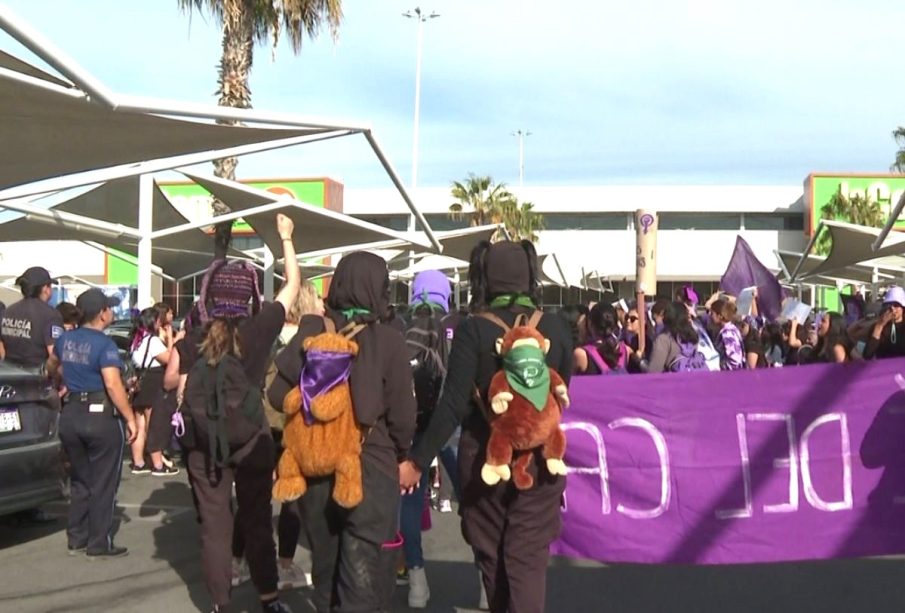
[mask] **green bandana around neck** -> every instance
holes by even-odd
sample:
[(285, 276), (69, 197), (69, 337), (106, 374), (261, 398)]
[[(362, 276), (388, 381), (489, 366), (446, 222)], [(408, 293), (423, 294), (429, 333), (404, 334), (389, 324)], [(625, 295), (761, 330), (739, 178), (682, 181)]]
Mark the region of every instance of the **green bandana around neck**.
[(515, 305), (533, 309), (537, 309), (535, 302), (528, 296), (524, 294), (503, 294), (493, 299), (490, 304), (491, 308), (506, 308)]
[(357, 315), (370, 315), (371, 311), (367, 309), (355, 307), (351, 307), (353, 308), (345, 309), (340, 311), (346, 318), (350, 320)]
[(540, 348), (528, 345), (513, 347), (503, 358), (503, 368), (510, 386), (519, 394), (528, 400), (538, 411), (542, 411), (546, 404), (550, 387), (550, 376), (544, 353)]

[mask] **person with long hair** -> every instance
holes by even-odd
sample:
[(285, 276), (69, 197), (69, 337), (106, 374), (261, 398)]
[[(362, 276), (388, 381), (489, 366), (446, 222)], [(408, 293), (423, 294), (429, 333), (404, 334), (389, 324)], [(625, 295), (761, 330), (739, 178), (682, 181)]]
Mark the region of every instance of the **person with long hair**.
[(834, 312), (826, 312), (822, 316), (818, 330), (818, 342), (816, 348), (817, 359), (822, 362), (841, 363), (849, 361), (849, 353), (853, 347), (847, 333), (847, 326), (844, 318), (841, 314)]
[[(210, 454), (207, 441), (199, 441), (188, 451), (187, 466), (200, 521), (202, 566), (205, 582), (216, 612), (229, 606), (232, 575), (232, 533), (234, 524), (231, 500), (234, 487), (241, 520), (238, 527), (244, 534), (245, 552), (252, 580), (258, 593), (263, 612), (278, 613), (290, 610), (279, 600), (278, 585), (279, 579), (272, 528), (271, 490), (275, 460), (274, 443), (266, 420), (262, 420), (260, 431), (240, 449), (233, 452), (226, 466), (219, 466)], [(185, 344), (182, 360), (188, 367), (188, 379), (182, 384), (187, 393), (192, 387), (193, 368), (201, 360), (207, 368), (216, 366), (229, 355), (239, 360), (250, 385), (262, 390), (269, 357), (299, 290), (300, 274), (297, 266), (286, 266), (286, 281), (272, 303), (262, 302), (256, 269), (243, 260), (229, 262), (219, 258), (210, 265), (203, 278), (198, 304), (198, 318), (203, 326), (199, 346), (191, 342)], [(292, 236), (294, 225), (290, 218), (278, 213), (276, 226), (282, 242), (284, 262), (296, 262)]]
[(59, 435), (70, 464), (71, 491), (67, 530), (68, 551), (71, 556), (84, 553), (91, 558), (121, 557), (128, 553), (128, 548), (114, 545), (113, 534), (115, 501), (121, 474), (124, 441), (133, 441), (137, 432), (137, 426), (121, 376), (121, 362), (116, 345), (103, 331), (113, 320), (112, 306), (116, 306), (116, 300), (107, 297), (98, 289), (89, 289), (77, 298), (77, 306), (82, 314), (80, 328), (66, 332), (57, 339), (47, 364), (48, 373), (66, 390), (62, 400), (63, 407), (59, 427)]
[[(132, 474), (151, 474), (155, 476), (173, 476), (179, 473), (179, 469), (164, 463), (163, 452), (170, 442), (170, 416), (165, 414), (163, 382), (164, 369), (173, 351), (173, 343), (179, 339), (166, 332), (171, 328), (161, 328), (159, 310), (154, 306), (141, 311), (132, 334), (130, 354), (136, 373), (137, 390), (132, 397), (132, 406), (135, 413), (138, 427), (137, 437), (131, 445), (132, 461), (129, 468)], [(145, 462), (145, 451), (150, 452), (151, 466)], [(160, 417), (153, 419), (155, 410), (162, 411)]]
[(303, 317), (296, 335), (276, 357), (277, 374), (267, 391), (269, 403), (281, 408), (287, 395), (299, 383), (306, 358), (303, 346), (305, 340), (327, 331), (326, 316), (339, 331), (350, 323), (365, 325), (353, 339), (359, 348), (348, 378), (355, 417), (362, 430), (361, 467), (363, 500), (352, 509), (341, 508), (332, 498), (335, 476), (307, 477), (307, 490), (298, 502), (303, 525), (312, 553), (313, 605), (318, 612), (341, 611), (380, 611), (388, 609), (395, 581), (395, 560), (398, 550), (383, 545), (395, 542), (400, 510), (398, 458), (407, 455), (416, 427), (416, 404), (409, 353), (402, 335), (382, 319), (387, 313), (390, 286), (386, 262), (374, 253), (354, 252), (343, 256), (336, 269), (327, 296), (325, 317), (310, 315)]
[[(613, 373), (627, 374), (632, 351), (620, 338), (616, 309), (611, 304), (597, 303), (591, 308), (586, 320), (586, 343), (574, 349), (573, 356), (573, 368), (575, 374), (599, 375)], [(637, 326), (637, 310), (628, 312), (634, 312), (635, 322)]]
[[(460, 423), (462, 428), (459, 450), (462, 530), (467, 542), (474, 549), (491, 611), (541, 612), (544, 608), (549, 547), (561, 529), (561, 499), (565, 486), (565, 477), (549, 473), (538, 449), (534, 451), (527, 470), (535, 480), (533, 488), (519, 491), (511, 481), (489, 486), (480, 477), (491, 429), (484, 410), (490, 382), (502, 365), (494, 347), (505, 331), (491, 317), (479, 316), (484, 312), (511, 327), (519, 316), (532, 317), (538, 310), (539, 288), (537, 258), (533, 244), (527, 241), (489, 243), (484, 241), (472, 251), (469, 275), (474, 316), (461, 323), (452, 344), (447, 378), (438, 405), (423, 436), (400, 465), (400, 486), (408, 491), (415, 486), (440, 448)], [(569, 383), (573, 351), (571, 333), (562, 318), (551, 314), (543, 314), (536, 328), (551, 344), (543, 360)]]
[[(296, 502), (281, 503), (277, 524), (277, 538), (279, 590), (303, 587), (308, 583), (303, 571), (294, 561), (297, 546), (301, 532), (301, 520)], [(307, 279), (302, 279), (297, 298), (287, 312), (286, 319), (276, 344), (275, 352), (288, 345), (297, 332), (302, 318), (307, 315), (323, 316), (324, 304), (315, 285)], [(234, 588), (251, 578), (247, 561), (244, 556), (245, 544), (243, 532), (239, 527), (242, 520), (240, 508), (234, 519), (233, 544), (232, 584)], [(264, 409), (277, 450), (277, 466), (283, 450), (282, 440), (285, 423), (285, 416), (282, 411), (282, 407), (273, 407), (265, 395)], [(272, 359), (265, 378), (265, 387), (269, 387), (278, 372)]]
[(692, 324), (687, 305), (683, 302), (675, 301), (665, 305), (662, 322), (663, 328), (661, 332), (653, 341), (648, 368), (648, 373), (660, 373), (669, 371), (671, 366), (682, 356), (682, 345), (697, 345), (699, 340), (699, 334)]
[(717, 328), (714, 343), (720, 355), (720, 370), (737, 370), (745, 368), (746, 363), (743, 338), (735, 322), (737, 311), (734, 303), (725, 299), (717, 299), (710, 307), (711, 320)]

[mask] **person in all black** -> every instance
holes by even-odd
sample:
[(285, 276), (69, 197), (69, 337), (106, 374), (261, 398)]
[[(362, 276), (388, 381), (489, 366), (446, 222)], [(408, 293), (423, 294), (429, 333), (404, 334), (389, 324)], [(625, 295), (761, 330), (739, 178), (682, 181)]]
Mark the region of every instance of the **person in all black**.
[(16, 281), (24, 298), (10, 306), (4, 311), (0, 325), (0, 339), (2, 346), (0, 353), (5, 360), (18, 366), (33, 370), (42, 368), (51, 353), (55, 340), (63, 334), (63, 323), (61, 314), (48, 304), (52, 294), (52, 279), (47, 270), (41, 267), (33, 267), (26, 270)]
[[(78, 329), (66, 332), (56, 341), (47, 365), (48, 371), (66, 390), (60, 422), (60, 438), (70, 463), (71, 481), (71, 496), (67, 533), (69, 554), (74, 555), (84, 551), (90, 558), (117, 557), (128, 554), (127, 548), (113, 545), (112, 535), (115, 498), (120, 480), (124, 440), (133, 441), (137, 432), (134, 414), (130, 406), (121, 375), (121, 362), (116, 345), (103, 331), (113, 320), (112, 306), (117, 302), (115, 298), (109, 298), (97, 289), (89, 289), (78, 297), (77, 306), (82, 313), (82, 323)], [(126, 422), (127, 433), (125, 439), (121, 420)]]
[[(214, 611), (220, 611), (229, 605), (232, 573), (232, 545), (233, 517), (231, 502), (234, 483), (245, 541), (245, 552), (252, 580), (259, 594), (263, 611), (276, 613), (290, 610), (278, 597), (278, 576), (275, 545), (272, 532), (271, 486), (275, 460), (274, 444), (267, 422), (263, 420), (258, 434), (232, 455), (228, 466), (219, 467), (210, 455), (207, 441), (196, 441), (188, 453), (187, 466), (200, 520), (202, 565), (206, 584), (214, 604)], [(198, 307), (199, 319), (204, 326), (200, 346), (185, 342), (181, 362), (191, 371), (198, 360), (203, 358), (210, 366), (216, 365), (228, 354), (239, 358), (250, 385), (262, 390), (272, 348), (282, 329), (287, 311), (296, 299), (300, 284), (300, 273), (297, 266), (286, 266), (286, 282), (273, 303), (261, 303), (256, 270), (244, 261), (228, 262), (222, 258), (211, 265), (203, 278)], [(294, 262), (296, 258), (292, 239), (293, 221), (280, 213), (277, 217), (277, 228), (282, 240), (284, 262)], [(249, 302), (254, 310), (249, 314)]]
[[(451, 350), (448, 375), (440, 401), (423, 436), (400, 467), (400, 486), (405, 489), (413, 487), (458, 424), (462, 425), (459, 453), (459, 475), (462, 494), (460, 505), (463, 535), (476, 552), (491, 612), (542, 612), (544, 608), (549, 546), (558, 535), (561, 527), (560, 505), (566, 478), (549, 474), (538, 451), (528, 469), (536, 483), (530, 490), (519, 490), (510, 482), (488, 487), (479, 477), (491, 431), (474, 392), (477, 387), (484, 405), (491, 378), (502, 368), (494, 346), (504, 331), (488, 319), (476, 315), (464, 321), (457, 329)], [(511, 326), (520, 314), (530, 315), (537, 310), (538, 276), (536, 251), (530, 242), (479, 243), (472, 253), (469, 272), (473, 312), (488, 311)], [(539, 320), (538, 329), (551, 343), (545, 361), (568, 382), (571, 374), (573, 352), (571, 333), (562, 318), (548, 313)]]
[(863, 354), (864, 359), (884, 358), (905, 356), (905, 290), (899, 287), (890, 287), (887, 291), (883, 301), (883, 311), (872, 328), (870, 336), (867, 341)]
[[(303, 525), (312, 549), (313, 602), (317, 611), (386, 611), (393, 591), (396, 550), (385, 549), (382, 545), (395, 540), (400, 506), (398, 462), (408, 451), (415, 430), (416, 410), (411, 367), (405, 342), (399, 331), (380, 320), (388, 312), (389, 280), (385, 261), (373, 253), (355, 252), (344, 256), (335, 270), (326, 303), (326, 314), (340, 330), (351, 321), (368, 325), (354, 338), (360, 350), (353, 363), (349, 380), (355, 414), (359, 424), (367, 433), (361, 446), (363, 501), (353, 509), (342, 509), (331, 499), (334, 477), (308, 478), (308, 490), (299, 500)], [(277, 374), (268, 390), (268, 399), (273, 407), (282, 407), (284, 398), (299, 381), (305, 357), (301, 347), (305, 339), (326, 331), (323, 317), (309, 315), (302, 319), (298, 333), (276, 357)]]

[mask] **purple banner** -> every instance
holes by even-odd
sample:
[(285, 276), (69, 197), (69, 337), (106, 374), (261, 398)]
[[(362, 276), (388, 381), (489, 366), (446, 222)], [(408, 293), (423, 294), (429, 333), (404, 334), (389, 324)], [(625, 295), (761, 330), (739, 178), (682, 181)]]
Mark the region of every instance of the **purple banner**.
[(556, 554), (611, 562), (712, 564), (766, 562), (881, 555), (905, 552), (905, 381), (898, 373), (905, 371), (905, 359), (750, 371), (626, 376), (574, 377), (570, 386), (572, 405), (563, 415), (568, 443), (566, 462), (569, 468), (561, 539), (553, 545)]

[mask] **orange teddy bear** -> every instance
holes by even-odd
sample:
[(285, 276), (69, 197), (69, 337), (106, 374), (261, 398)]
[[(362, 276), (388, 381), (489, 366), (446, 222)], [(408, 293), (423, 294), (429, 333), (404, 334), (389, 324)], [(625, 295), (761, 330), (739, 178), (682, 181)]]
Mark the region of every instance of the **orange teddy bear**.
[[(491, 433), (480, 477), (489, 485), (514, 478), (515, 487), (524, 490), (533, 486), (535, 480), (526, 470), (533, 456), (529, 451), (541, 446), (547, 469), (552, 475), (566, 475), (566, 467), (563, 461), (567, 440), (560, 426), (561, 411), (569, 405), (567, 385), (557, 372), (546, 365), (545, 358), (551, 342), (531, 326), (518, 326), (507, 331), (503, 337), (497, 340), (497, 352), (503, 359), (503, 367), (492, 379), (489, 391), (491, 413), (490, 418)], [(523, 451), (516, 458), (514, 466), (510, 471), (514, 451)]]
[[(348, 380), (346, 376), (337, 383), (310, 399), (310, 417), (304, 412), (301, 386), (294, 387), (284, 400), (283, 409), (287, 417), (283, 435), (284, 452), (278, 464), (278, 478), (273, 487), (273, 497), (282, 502), (294, 500), (304, 495), (307, 489), (306, 477), (320, 477), (335, 474), (335, 482), (332, 496), (336, 503), (345, 508), (355, 507), (362, 501), (361, 458), (362, 433), (355, 417)], [(335, 357), (349, 356), (349, 364), (358, 353), (358, 344), (342, 335), (329, 331), (307, 338), (302, 344), (309, 361), (319, 354)]]

